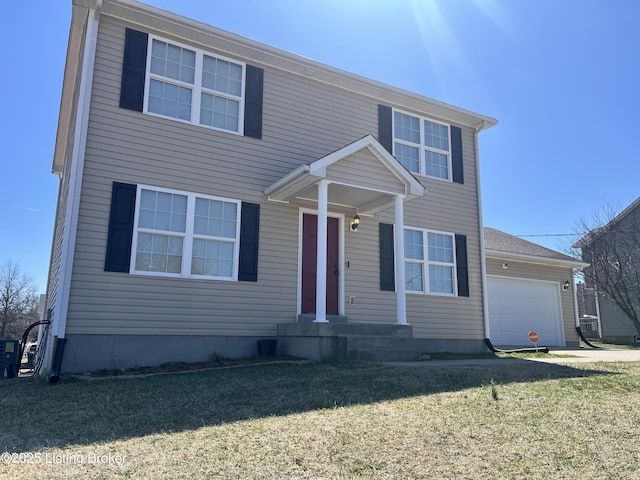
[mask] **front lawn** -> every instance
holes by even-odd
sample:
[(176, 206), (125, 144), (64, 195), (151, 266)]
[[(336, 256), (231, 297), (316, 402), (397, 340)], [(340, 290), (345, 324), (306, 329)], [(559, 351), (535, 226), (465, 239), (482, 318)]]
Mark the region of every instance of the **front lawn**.
[(640, 479), (640, 363), (556, 365), (531, 362), (478, 367), (400, 367), (369, 364), (275, 364), (138, 378), (64, 379), (55, 386), (38, 379), (0, 379), (0, 453), (0, 477), (13, 479), (54, 478), (150, 478), (325, 479), (329, 478), (458, 479), (597, 479)]

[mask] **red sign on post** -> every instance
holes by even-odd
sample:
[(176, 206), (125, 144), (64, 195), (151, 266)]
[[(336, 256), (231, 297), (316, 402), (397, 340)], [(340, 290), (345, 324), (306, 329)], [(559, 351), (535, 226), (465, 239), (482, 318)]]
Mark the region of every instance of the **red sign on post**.
[(532, 343), (536, 344), (538, 343), (540, 338), (538, 333), (532, 330), (528, 334), (528, 338)]

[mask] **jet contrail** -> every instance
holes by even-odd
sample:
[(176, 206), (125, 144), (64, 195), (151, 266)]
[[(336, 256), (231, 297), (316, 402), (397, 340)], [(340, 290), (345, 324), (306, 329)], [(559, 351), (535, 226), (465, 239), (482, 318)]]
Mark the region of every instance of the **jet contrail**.
[(19, 205), (13, 205), (14, 207), (29, 211), (35, 212), (39, 212), (40, 210), (33, 208), (28, 207)]

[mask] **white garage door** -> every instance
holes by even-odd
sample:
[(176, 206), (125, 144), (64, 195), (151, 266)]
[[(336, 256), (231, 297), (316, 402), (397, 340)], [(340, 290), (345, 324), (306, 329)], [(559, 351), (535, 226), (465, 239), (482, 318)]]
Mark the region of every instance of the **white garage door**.
[(490, 335), (493, 345), (532, 345), (528, 338), (528, 331), (535, 330), (540, 335), (539, 345), (550, 346), (565, 346), (559, 294), (559, 287), (557, 283), (508, 278), (488, 277), (488, 300)]

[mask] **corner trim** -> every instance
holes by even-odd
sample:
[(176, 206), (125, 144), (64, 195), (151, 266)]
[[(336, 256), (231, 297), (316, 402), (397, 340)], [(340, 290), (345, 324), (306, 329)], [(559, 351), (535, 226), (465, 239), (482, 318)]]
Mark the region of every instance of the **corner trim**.
[[(61, 262), (59, 276), (59, 285), (55, 303), (54, 316), (50, 335), (61, 339), (65, 337), (67, 315), (70, 292), (71, 275), (75, 251), (76, 239), (86, 144), (91, 93), (98, 33), (99, 10), (89, 10), (85, 40), (81, 80), (79, 86), (78, 106), (75, 119), (76, 126), (73, 140), (69, 182), (69, 188), (65, 210), (65, 219), (62, 244)], [(98, 2), (99, 9), (102, 2)]]

